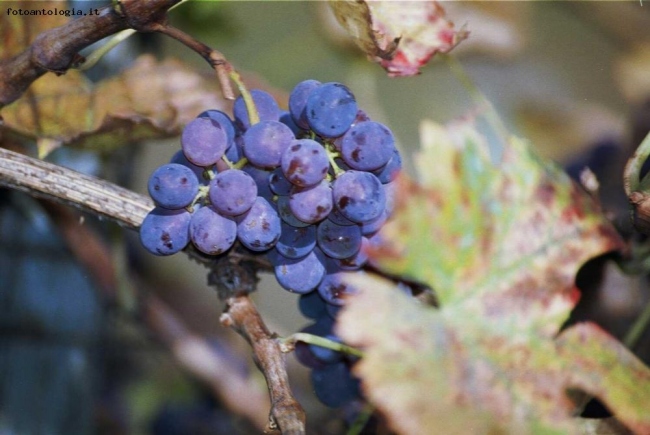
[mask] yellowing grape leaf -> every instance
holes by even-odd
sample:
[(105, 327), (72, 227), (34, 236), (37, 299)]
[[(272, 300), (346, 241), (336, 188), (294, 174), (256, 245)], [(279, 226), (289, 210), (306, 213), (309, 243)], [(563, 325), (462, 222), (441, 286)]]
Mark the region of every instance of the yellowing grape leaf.
[(445, 11), (437, 1), (376, 1), (332, 0), (330, 5), (338, 21), (370, 59), (378, 63), (392, 76), (411, 76), (419, 73), (419, 68), (426, 64), (432, 56), (439, 52), (446, 53), (468, 36), (468, 32), (463, 29), (456, 31), (452, 22), (446, 19)]
[(61, 145), (84, 147), (105, 151), (113, 149), (133, 141), (174, 136), (180, 133), (182, 126), (206, 109), (224, 109), (226, 104), (221, 95), (218, 81), (213, 74), (202, 75), (176, 60), (156, 61), (152, 56), (142, 55), (130, 68), (119, 75), (105, 80), (94, 86), (77, 71), (73, 70), (60, 77), (50, 74), (44, 75), (32, 85), (25, 96), (0, 111), (4, 119), (4, 127), (23, 136), (37, 139), (50, 151)]
[(591, 199), (556, 167), (538, 159), (520, 139), (508, 138), (501, 153), (490, 153), (487, 143), (468, 120), (447, 128), (425, 121), (421, 127), (423, 150), (416, 159), (421, 185), (400, 175), (394, 216), (380, 232), (381, 242), (368, 253), (381, 270), (425, 283), (432, 287), (440, 300), (440, 309), (417, 304), (380, 277), (352, 277), (360, 293), (350, 299), (339, 320), (337, 331), (348, 344), (363, 348), (365, 357), (354, 367), (367, 397), (385, 414), (392, 428), (400, 433), (513, 433), (579, 433), (579, 424), (570, 414), (576, 409), (569, 393), (577, 389), (600, 398), (625, 426), (640, 433), (650, 433), (650, 370), (614, 339), (593, 324), (579, 324), (557, 334), (580, 296), (573, 282), (578, 269), (587, 259), (621, 247), (621, 240)]

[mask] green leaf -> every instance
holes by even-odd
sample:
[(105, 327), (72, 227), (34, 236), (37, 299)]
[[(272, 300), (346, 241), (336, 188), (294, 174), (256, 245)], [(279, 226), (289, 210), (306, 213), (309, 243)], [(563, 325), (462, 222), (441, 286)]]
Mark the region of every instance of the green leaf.
[(350, 298), (339, 319), (337, 331), (347, 344), (363, 348), (365, 357), (354, 366), (367, 398), (386, 415), (391, 428), (400, 433), (579, 433), (581, 425), (571, 414), (577, 408), (570, 392), (580, 390), (600, 398), (624, 425), (640, 433), (650, 432), (650, 416), (645, 405), (650, 402), (650, 370), (618, 342), (592, 324), (579, 324), (556, 336), (580, 296), (574, 284), (576, 271), (588, 259), (623, 246), (619, 237), (590, 197), (557, 168), (533, 155), (524, 142), (510, 136), (500, 149), (491, 150), (470, 119), (445, 128), (429, 122), (422, 123), (422, 151), (416, 159), (421, 185), (400, 175), (394, 215), (380, 233), (381, 242), (369, 252), (372, 260), (382, 271), (420, 281), (432, 287), (440, 299), (440, 309), (424, 306), (395, 289), (393, 283), (377, 277), (352, 277), (354, 286), (363, 290)]

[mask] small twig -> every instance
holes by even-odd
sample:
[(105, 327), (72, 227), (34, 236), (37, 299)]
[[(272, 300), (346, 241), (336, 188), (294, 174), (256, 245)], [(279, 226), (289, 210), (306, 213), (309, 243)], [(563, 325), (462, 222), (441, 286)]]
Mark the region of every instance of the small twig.
[(235, 95), (229, 80), (229, 76), (232, 71), (232, 66), (219, 51), (215, 50), (179, 29), (167, 24), (156, 24), (152, 26), (152, 30), (166, 35), (175, 39), (202, 56), (215, 70), (225, 99), (235, 100)]
[(269, 332), (251, 300), (247, 295), (228, 298), (226, 310), (221, 318), (221, 323), (232, 328), (248, 341), (253, 348), (254, 360), (266, 378), (272, 405), (270, 414), (269, 429), (274, 430), (278, 429), (285, 435), (299, 435), (305, 433), (305, 413), (301, 406), (292, 395), (287, 375), (284, 355), (275, 336)]
[(645, 332), (650, 324), (650, 301), (645, 307), (639, 316), (635, 321), (632, 326), (626, 334), (622, 342), (630, 349), (634, 348), (644, 332)]
[(363, 352), (355, 348), (336, 341), (312, 334), (304, 333), (295, 333), (287, 337), (279, 340), (280, 345), (283, 352), (289, 352), (293, 350), (296, 342), (302, 342), (314, 345), (359, 357), (363, 357)]
[(640, 176), (641, 170), (644, 164), (650, 155), (650, 134), (648, 134), (628, 161), (624, 170), (624, 184), (625, 192), (628, 197), (631, 197), (634, 192), (638, 192), (642, 183)]
[(112, 38), (99, 48), (91, 53), (86, 59), (77, 69), (84, 71), (90, 69), (95, 66), (97, 62), (111, 50), (125, 40), (137, 32), (132, 29), (126, 29), (116, 34)]

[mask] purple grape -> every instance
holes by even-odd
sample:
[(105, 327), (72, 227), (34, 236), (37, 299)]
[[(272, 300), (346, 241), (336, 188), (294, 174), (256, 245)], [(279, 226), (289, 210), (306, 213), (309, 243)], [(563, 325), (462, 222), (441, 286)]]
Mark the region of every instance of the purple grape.
[(346, 282), (344, 280), (346, 276), (353, 276), (353, 274), (363, 273), (363, 271), (338, 271), (340, 272), (327, 273), (323, 278), (318, 288), (318, 292), (325, 301), (333, 305), (342, 306), (347, 296), (356, 293), (357, 290)]
[(363, 237), (361, 243), (361, 247), (357, 253), (350, 257), (338, 260), (337, 261), (337, 266), (342, 270), (357, 270), (364, 266), (368, 262), (368, 257), (365, 250), (369, 243), (367, 238)]
[(402, 162), (400, 154), (396, 147), (394, 148), (392, 156), (388, 162), (384, 167), (377, 170), (373, 172), (378, 178), (382, 184), (386, 184), (394, 181), (402, 167)]
[(251, 165), (245, 165), (242, 170), (253, 178), (257, 186), (258, 191), (258, 195), (270, 201), (274, 195), (269, 186), (268, 180), (271, 172), (261, 169), (257, 168)]
[(352, 170), (346, 172), (338, 177), (333, 184), (333, 198), (337, 208), (345, 217), (355, 222), (360, 223), (368, 222), (379, 217), (384, 210), (386, 205), (386, 200), (383, 186), (373, 174), (366, 172)]
[(359, 226), (344, 226), (338, 225), (328, 219), (324, 219), (318, 226), (316, 238), (319, 246), (323, 253), (330, 257), (337, 259), (343, 259), (351, 257), (357, 253), (361, 247), (362, 235)]
[(171, 158), (169, 163), (180, 164), (187, 167), (192, 170), (196, 176), (198, 181), (202, 184), (208, 180), (204, 177), (204, 173), (205, 169), (203, 167), (195, 165), (187, 159), (181, 150), (179, 150)]
[(315, 289), (319, 284), (325, 274), (325, 267), (314, 250), (304, 257), (299, 259), (289, 259), (277, 253), (277, 263), (274, 268), (276, 278), (281, 286), (288, 291), (302, 294), (307, 293)]
[(313, 319), (317, 319), (326, 315), (326, 304), (320, 296), (318, 292), (314, 291), (306, 294), (301, 295), (298, 300), (298, 306), (299, 310), (303, 316)]
[(288, 258), (292, 258), (294, 259), (303, 257), (309, 254), (316, 245), (316, 227), (312, 225), (300, 228), (294, 227), (282, 222), (281, 225), (281, 235), (275, 247), (279, 253)]
[(289, 127), (295, 136), (298, 137), (303, 135), (307, 132), (302, 129), (297, 125), (296, 125), (291, 116), (289, 112), (282, 112), (281, 117), (280, 115), (279, 121)]
[[(250, 90), (250, 92), (258, 113), (260, 121), (279, 121), (280, 110), (274, 98), (268, 93), (264, 91), (256, 89)], [(233, 112), (236, 125), (243, 131), (245, 131), (251, 127), (247, 109), (243, 97), (239, 96), (235, 101), (233, 108)]]
[(341, 213), (336, 207), (334, 207), (328, 216), (327, 220), (328, 219), (335, 223), (335, 224), (340, 225), (346, 226), (347, 225), (358, 225), (358, 224), (348, 219), (344, 216)]
[(262, 121), (247, 130), (243, 137), (244, 147), (244, 153), (247, 159), (255, 166), (264, 169), (273, 169), (280, 165), (282, 154), (289, 146), (291, 142), (295, 137), (289, 127), (277, 121)]
[(269, 177), (268, 181), (270, 189), (277, 195), (284, 196), (288, 196), (293, 186), (285, 177), (280, 167), (272, 171)]
[[(351, 125), (351, 128), (358, 124), (362, 122), (370, 121), (371, 120), (365, 111), (359, 109), (354, 120)], [(345, 135), (332, 139), (331, 143), (335, 146), (336, 150), (340, 152), (342, 146), (342, 142)]]
[(271, 249), (277, 242), (280, 237), (281, 231), (281, 221), (276, 211), (267, 200), (261, 197), (257, 197), (254, 202), (250, 210), (243, 215), (238, 219), (237, 230), (237, 237), (244, 246), (253, 251), (259, 252)]
[(368, 222), (361, 224), (361, 233), (365, 236), (372, 234), (378, 231), (385, 223), (388, 217), (389, 213), (385, 210), (380, 214), (380, 216)]
[(290, 201), (289, 197), (285, 196), (278, 196), (276, 204), (278, 209), (278, 213), (283, 222), (287, 223), (288, 225), (299, 228), (305, 227), (311, 225), (310, 223), (304, 222), (300, 220), (295, 216), (291, 210), (290, 205)]
[(331, 408), (339, 408), (359, 398), (360, 396), (359, 385), (359, 381), (352, 376), (349, 368), (345, 362), (339, 362), (335, 364), (329, 364), (322, 368), (313, 370), (311, 374), (311, 379), (315, 394), (320, 402)]
[(284, 152), (281, 158), (281, 163), (282, 171), (289, 182), (297, 186), (306, 187), (315, 185), (322, 181), (325, 177), (329, 168), (329, 161), (326, 153), (323, 147), (317, 142), (310, 139), (293, 140), (290, 145)]
[(331, 319), (336, 320), (338, 315), (343, 306), (333, 305), (329, 303), (324, 304), (326, 305), (325, 310), (327, 314)]
[(308, 97), (313, 90), (321, 86), (321, 82), (314, 80), (305, 80), (296, 85), (289, 96), (289, 112), (294, 122), (301, 128), (307, 130), (310, 128), (306, 115), (305, 109)]
[(325, 219), (332, 209), (333, 205), (332, 190), (328, 181), (324, 180), (317, 185), (310, 187), (294, 187), (289, 198), (289, 205), (292, 213), (301, 221), (309, 223), (315, 223)]
[(219, 212), (226, 216), (235, 216), (244, 213), (250, 209), (257, 196), (257, 185), (251, 176), (242, 170), (230, 169), (216, 175), (210, 183), (209, 197), (213, 207)]
[(214, 165), (224, 154), (228, 146), (228, 140), (226, 131), (217, 123), (209, 118), (196, 118), (185, 126), (181, 136), (181, 145), (184, 153), (188, 160), (196, 165), (206, 167)]
[(221, 111), (217, 110), (207, 110), (198, 115), (199, 118), (209, 118), (218, 123), (224, 130), (226, 132), (228, 144), (228, 148), (232, 146), (234, 143), (236, 131), (233, 122), (227, 114)]
[(326, 83), (315, 89), (308, 96), (305, 108), (305, 112), (309, 125), (313, 131), (324, 137), (334, 138), (342, 135), (349, 129), (357, 114), (357, 106), (356, 101), (353, 95), (347, 87), (339, 83)]
[(140, 240), (145, 249), (155, 255), (164, 256), (171, 255), (185, 248), (189, 241), (189, 227), (191, 216), (186, 210), (170, 210), (159, 207), (156, 207), (147, 214), (140, 227)]
[(234, 220), (230, 217), (223, 216), (216, 211), (212, 206), (202, 207), (193, 213), (190, 224), (190, 237), (195, 247), (200, 251), (209, 255), (218, 255), (228, 250), (234, 244), (237, 234), (237, 226)]
[(174, 163), (170, 163), (159, 167), (153, 173), (149, 179), (148, 184), (148, 190), (151, 197), (159, 206), (170, 209), (179, 209), (187, 206), (191, 203), (198, 193), (199, 182), (194, 172), (189, 168), (180, 164)]
[(370, 171), (377, 170), (385, 166), (392, 157), (395, 147), (393, 135), (389, 129), (382, 124), (372, 121), (368, 121), (357, 124), (349, 129), (343, 137), (341, 148), (342, 158), (351, 168), (364, 171)]

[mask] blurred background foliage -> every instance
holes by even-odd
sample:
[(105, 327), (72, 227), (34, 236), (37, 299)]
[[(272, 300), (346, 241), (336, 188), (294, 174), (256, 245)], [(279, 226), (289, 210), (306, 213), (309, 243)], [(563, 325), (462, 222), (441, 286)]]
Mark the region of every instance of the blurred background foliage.
[[(137, 236), (86, 217), (86, 221), (109, 247), (117, 278), (117, 294), (111, 298), (100, 292), (95, 277), (78, 264), (41, 203), (23, 195), (2, 190), (0, 198), (0, 433), (24, 434), (151, 433), (155, 434), (254, 433), (252, 425), (223, 407), (207, 387), (186, 372), (134, 308), (140, 291), (150, 291), (166, 303), (193, 332), (209, 339), (215, 348), (252, 376), (261, 391), (265, 383), (252, 364), (246, 344), (218, 323), (220, 308), (215, 292), (206, 285), (206, 270), (183, 256), (156, 259), (141, 250)], [(444, 2), (449, 18), (472, 33), (453, 52), (514, 132), (531, 140), (540, 154), (558, 161), (577, 179), (587, 165), (600, 181), (600, 201), (623, 233), (630, 234), (629, 217), (621, 185), (622, 165), (650, 128), (650, 8), (636, 2)], [(349, 86), (371, 118), (389, 125), (406, 157), (419, 146), (419, 122), (426, 118), (444, 123), (466, 114), (474, 107), (467, 91), (454, 77), (446, 63), (436, 58), (416, 77), (390, 79), (380, 67), (368, 61), (341, 31), (325, 2), (190, 1), (170, 13), (171, 23), (223, 53), (243, 74), (250, 86), (270, 90), (285, 107), (289, 91), (301, 80), (339, 81)], [(646, 282), (622, 275), (617, 269), (599, 264), (578, 275), (584, 296), (575, 318), (592, 318), (616, 335), (622, 336), (649, 297)], [(172, 156), (179, 144), (178, 138), (126, 144), (107, 154), (58, 148), (47, 159), (104, 177), (144, 194), (149, 173)], [(136, 35), (108, 54), (86, 77), (95, 82), (125, 70), (143, 53), (177, 58), (197, 71), (210, 74), (208, 66), (194, 52), (159, 34)], [(272, 276), (263, 277), (254, 299), (271, 330), (285, 336), (308, 323), (297, 311), (297, 297), (280, 289)], [(341, 413), (323, 408), (312, 395), (306, 372), (288, 356), (295, 395), (307, 410), (309, 433), (342, 434)], [(650, 358), (650, 338), (647, 333), (636, 350), (647, 362)], [(90, 2), (76, 1), (74, 7), (86, 7)], [(413, 171), (408, 156), (405, 170)]]

